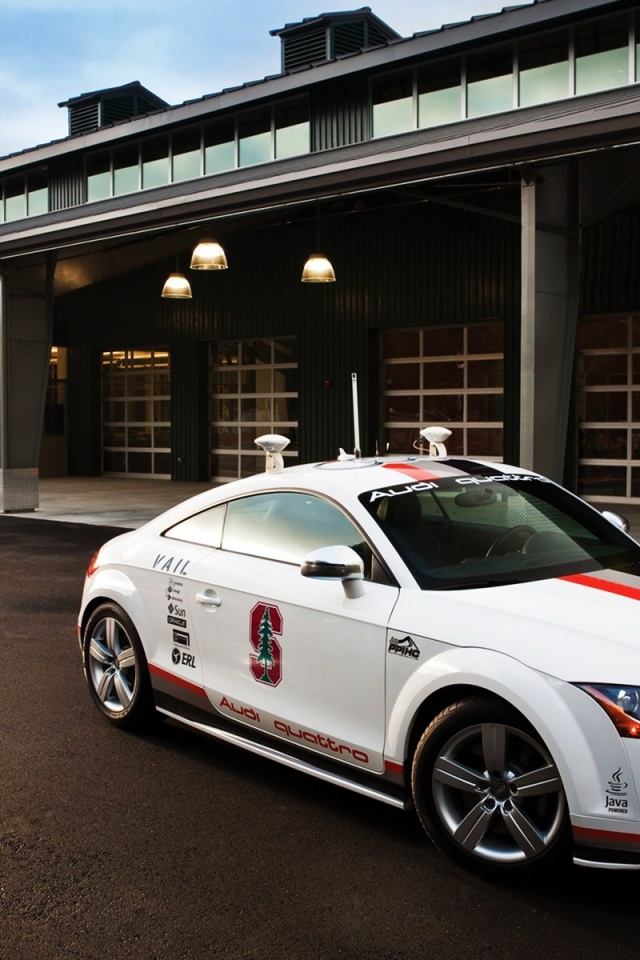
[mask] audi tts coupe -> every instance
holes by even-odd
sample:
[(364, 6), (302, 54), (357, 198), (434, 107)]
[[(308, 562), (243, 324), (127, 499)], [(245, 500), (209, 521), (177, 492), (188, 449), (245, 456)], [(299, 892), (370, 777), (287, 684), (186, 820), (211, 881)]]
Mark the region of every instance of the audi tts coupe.
[(640, 548), (613, 515), (605, 516), (553, 482), (523, 468), (451, 457), (412, 456), (345, 459), (282, 469), (275, 460), (265, 473), (215, 488), (106, 543), (89, 563), (77, 627), (88, 688), (97, 708), (115, 727), (135, 727), (162, 716), (300, 771), (401, 808), (414, 808), (428, 836), (450, 858), (479, 875), (512, 880), (570, 863), (616, 869), (640, 869)]

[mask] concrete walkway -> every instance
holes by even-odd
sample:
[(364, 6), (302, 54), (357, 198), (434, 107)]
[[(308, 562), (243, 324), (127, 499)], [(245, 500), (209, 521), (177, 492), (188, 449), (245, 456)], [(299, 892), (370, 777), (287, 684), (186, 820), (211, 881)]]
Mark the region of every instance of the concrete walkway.
[(93, 477), (61, 477), (40, 479), (40, 505), (35, 511), (4, 514), (12, 516), (128, 528), (136, 528), (175, 504), (213, 487), (211, 483), (191, 483), (163, 480)]

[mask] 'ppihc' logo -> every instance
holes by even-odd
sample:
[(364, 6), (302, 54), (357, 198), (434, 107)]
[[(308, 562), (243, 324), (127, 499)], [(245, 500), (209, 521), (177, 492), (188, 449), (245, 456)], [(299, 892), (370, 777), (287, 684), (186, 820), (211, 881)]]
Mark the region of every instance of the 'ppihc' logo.
[(250, 640), (254, 653), (250, 654), (250, 669), (255, 680), (259, 682), (274, 686), (278, 685), (282, 678), (282, 650), (276, 637), (282, 635), (282, 617), (277, 607), (260, 602), (252, 609), (250, 617)]
[(410, 636), (406, 636), (401, 639), (392, 637), (389, 642), (388, 653), (398, 655), (406, 658), (419, 659), (420, 655), (419, 649), (413, 640)]

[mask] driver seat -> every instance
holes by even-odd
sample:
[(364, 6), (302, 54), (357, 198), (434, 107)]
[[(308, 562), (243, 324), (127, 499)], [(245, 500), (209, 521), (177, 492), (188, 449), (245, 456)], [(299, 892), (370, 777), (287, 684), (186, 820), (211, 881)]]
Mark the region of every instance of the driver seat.
[(421, 570), (442, 566), (444, 561), (440, 541), (422, 518), (422, 509), (418, 495), (414, 492), (392, 496), (388, 496), (382, 499), (377, 509), (377, 515), (393, 544), (403, 553)]

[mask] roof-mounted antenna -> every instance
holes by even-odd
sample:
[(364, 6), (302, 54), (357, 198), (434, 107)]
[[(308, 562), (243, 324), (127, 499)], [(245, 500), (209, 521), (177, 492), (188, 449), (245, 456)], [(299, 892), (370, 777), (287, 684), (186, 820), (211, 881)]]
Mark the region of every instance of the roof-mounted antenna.
[(347, 461), (361, 458), (360, 435), (357, 383), (357, 373), (351, 373), (352, 387), (352, 403), (354, 430), (354, 451), (352, 455), (348, 453), (340, 446), (338, 461)]
[(266, 456), (265, 471), (280, 472), (284, 470), (284, 461), (282, 452), (290, 442), (289, 438), (275, 434), (267, 434), (256, 438), (254, 442), (265, 452)]
[(447, 452), (444, 443), (451, 435), (452, 432), (447, 428), (436, 426), (423, 428), (420, 432), (420, 437), (429, 442), (429, 457), (447, 457)]
[(351, 373), (352, 387), (352, 396), (355, 446), (354, 447), (354, 456), (357, 460), (361, 457), (360, 434), (357, 385), (357, 373)]

